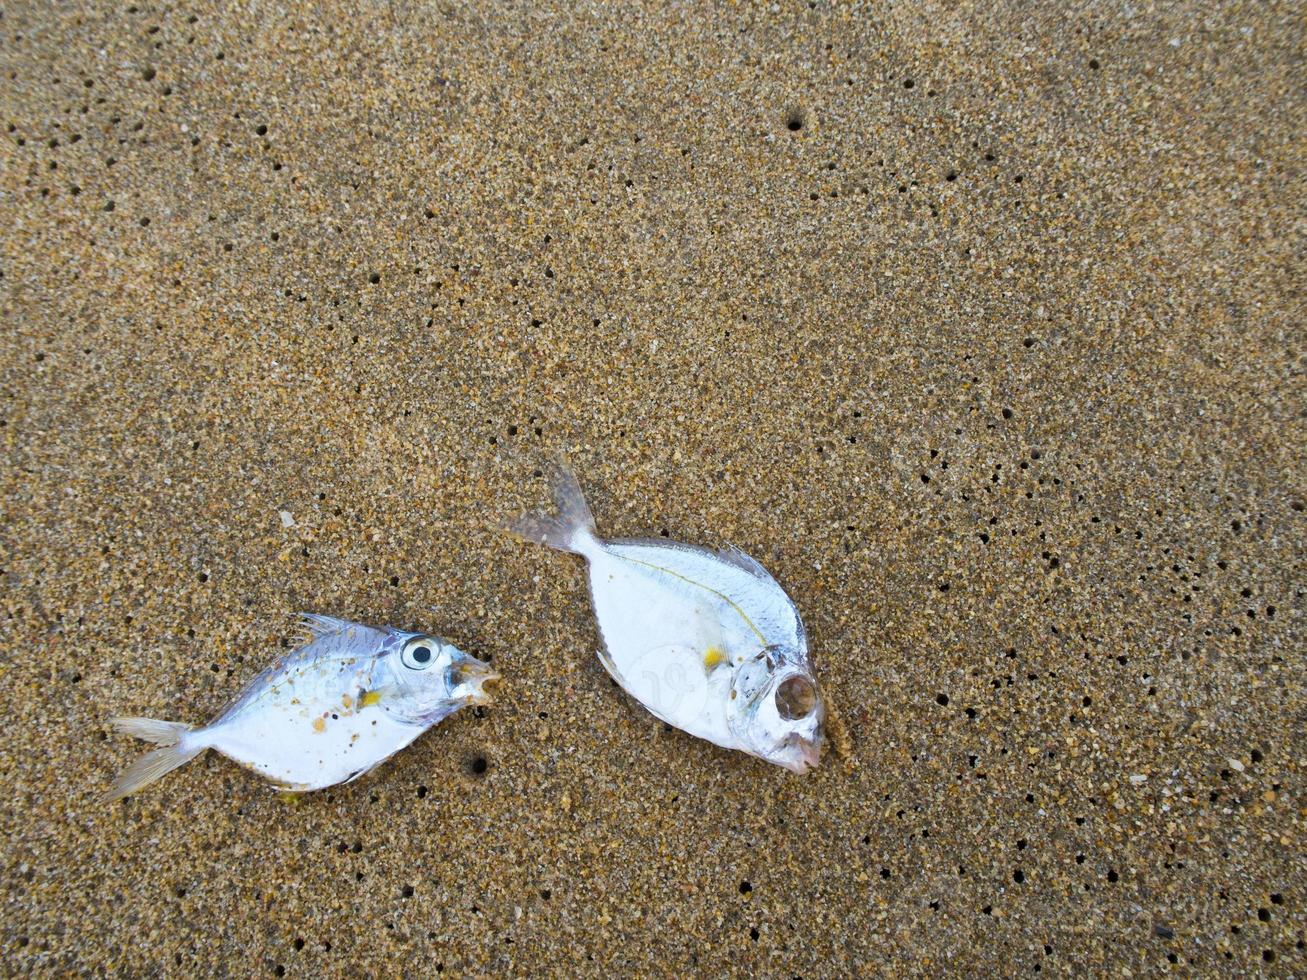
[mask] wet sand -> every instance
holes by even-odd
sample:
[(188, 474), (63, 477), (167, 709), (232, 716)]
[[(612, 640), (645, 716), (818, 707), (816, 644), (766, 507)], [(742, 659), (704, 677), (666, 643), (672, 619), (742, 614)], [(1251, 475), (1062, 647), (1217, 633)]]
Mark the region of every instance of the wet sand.
[[(10, 696), (1, 753), (4, 974), (713, 976), (1301, 974), (1304, 968), (1304, 501), (1301, 18), (1294, 4), (982, 5), (468, 6), (377, 4), (18, 4), (0, 19), (0, 216), (1, 678)], [(798, 601), (848, 748), (804, 779), (663, 728), (606, 678), (579, 561), (512, 541), (498, 522), (548, 499), (539, 470), (561, 452), (574, 462), (604, 532), (736, 545), (761, 559)], [(495, 708), (456, 716), (367, 778), (287, 805), (251, 774), (212, 754), (112, 807), (99, 794), (144, 748), (104, 726), (118, 712), (203, 723), (294, 636), (297, 609), (433, 631), (494, 662), (508, 680)]]

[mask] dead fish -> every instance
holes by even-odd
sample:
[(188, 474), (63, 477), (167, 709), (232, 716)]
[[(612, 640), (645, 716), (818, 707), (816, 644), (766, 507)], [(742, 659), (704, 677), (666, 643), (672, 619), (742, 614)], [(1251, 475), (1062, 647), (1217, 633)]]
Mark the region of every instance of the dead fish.
[(588, 562), (591, 597), (604, 647), (599, 659), (617, 683), (662, 721), (723, 747), (737, 749), (801, 774), (818, 764), (822, 753), (825, 705), (810, 665), (806, 635), (797, 608), (775, 579), (756, 561), (737, 549), (719, 551), (658, 539), (601, 540), (575, 474), (561, 465), (553, 485), (557, 514), (525, 514), (509, 529), (529, 541), (583, 556)]
[(271, 780), (278, 789), (297, 792), (315, 790), (350, 781), (370, 771), (446, 717), (465, 706), (489, 703), (485, 685), (499, 679), (488, 665), (435, 636), (371, 627), (323, 615), (301, 614), (310, 635), (308, 642), (255, 677), (227, 709), (204, 728), (147, 718), (121, 717), (110, 720), (115, 729), (162, 746), (143, 756), (115, 781), (105, 798), (112, 801), (134, 793), (210, 748)]

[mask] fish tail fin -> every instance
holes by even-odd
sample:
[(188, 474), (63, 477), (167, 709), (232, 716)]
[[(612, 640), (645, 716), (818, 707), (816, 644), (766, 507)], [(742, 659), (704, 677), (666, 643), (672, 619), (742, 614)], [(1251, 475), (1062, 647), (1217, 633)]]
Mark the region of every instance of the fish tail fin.
[(185, 733), (193, 729), (189, 724), (140, 717), (117, 717), (110, 719), (111, 726), (117, 731), (128, 734), (149, 742), (164, 746), (173, 746), (179, 743)]
[(185, 734), (192, 730), (189, 725), (146, 718), (112, 718), (111, 723), (115, 729), (162, 746), (140, 758), (117, 778), (105, 795), (105, 802), (112, 802), (135, 793), (203, 752), (207, 745), (182, 745)]
[(576, 475), (564, 462), (560, 461), (556, 466), (552, 482), (552, 490), (557, 513), (534, 513), (524, 514), (508, 525), (508, 531), (522, 538), (555, 549), (585, 555), (596, 538), (594, 520)]

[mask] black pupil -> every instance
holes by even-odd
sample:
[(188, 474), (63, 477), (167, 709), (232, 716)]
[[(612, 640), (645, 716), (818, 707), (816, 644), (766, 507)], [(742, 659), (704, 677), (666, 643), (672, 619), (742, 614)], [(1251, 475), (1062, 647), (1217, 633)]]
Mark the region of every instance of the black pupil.
[(414, 649), (413, 654), (413, 658), (417, 663), (424, 664), (428, 662), (432, 656), (429, 647), (421, 646)]

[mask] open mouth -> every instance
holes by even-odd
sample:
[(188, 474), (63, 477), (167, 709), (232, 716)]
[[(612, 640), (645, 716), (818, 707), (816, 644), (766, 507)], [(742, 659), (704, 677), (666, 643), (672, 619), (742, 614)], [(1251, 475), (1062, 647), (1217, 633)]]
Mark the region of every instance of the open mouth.
[(466, 697), (469, 704), (479, 705), (493, 703), (493, 689), (501, 682), (501, 676), (488, 665), (472, 658), (450, 667), (449, 680), (453, 687), (467, 689)]

